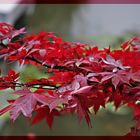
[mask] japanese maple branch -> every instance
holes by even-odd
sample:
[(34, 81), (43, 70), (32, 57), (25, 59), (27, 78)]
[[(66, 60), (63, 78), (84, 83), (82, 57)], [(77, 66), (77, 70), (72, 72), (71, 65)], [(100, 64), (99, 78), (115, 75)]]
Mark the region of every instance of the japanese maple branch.
[[(46, 87), (33, 87), (31, 88), (42, 89), (55, 90), (57, 89)], [(9, 88), (10, 87), (9, 86), (0, 86), (0, 87), (5, 88)], [(23, 87), (18, 85), (15, 86), (13, 85), (14, 86), (10, 86), (11, 87)]]
[(14, 83), (12, 84), (16, 84), (20, 86), (25, 86), (29, 87), (38, 86), (44, 86), (53, 87), (50, 89), (55, 88), (53, 89), (58, 89), (60, 87), (57, 87), (57, 86), (44, 83), (36, 84), (31, 84), (25, 83), (27, 84), (19, 83)]
[[(27, 84), (23, 83), (11, 82), (5, 82), (3, 83), (8, 85), (0, 85), (0, 87), (5, 87), (6, 88), (10, 86), (7, 84), (13, 84), (13, 85), (9, 87), (23, 87), (24, 86), (34, 88), (39, 88), (44, 89), (55, 90), (59, 88), (60, 87), (58, 87), (54, 85), (49, 85), (45, 83), (35, 84), (29, 84), (25, 83)], [(47, 87), (34, 87), (36, 86), (49, 86)]]
[(54, 67), (53, 65), (53, 67), (47, 64), (43, 64), (42, 62), (38, 60), (33, 57), (26, 57), (25, 59), (33, 61), (39, 64), (48, 68), (59, 69), (60, 70), (61, 69), (71, 71), (75, 71), (73, 69), (68, 67), (55, 65)]

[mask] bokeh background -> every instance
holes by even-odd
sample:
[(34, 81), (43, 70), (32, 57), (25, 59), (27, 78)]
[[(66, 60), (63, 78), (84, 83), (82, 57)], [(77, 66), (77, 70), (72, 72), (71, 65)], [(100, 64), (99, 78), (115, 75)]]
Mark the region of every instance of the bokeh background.
[[(107, 47), (109, 46), (113, 49), (118, 48), (121, 44), (127, 40), (131, 39), (132, 37), (139, 36), (140, 26), (140, 5), (130, 4), (36, 4), (0, 4), (0, 22), (6, 22), (12, 24), (17, 28), (25, 26), (29, 34), (30, 33), (38, 33), (41, 31), (47, 31), (52, 32), (60, 36), (65, 40), (70, 41), (75, 41), (87, 43), (92, 45), (96, 45), (101, 48)], [(106, 105), (106, 109), (100, 108), (100, 110), (95, 116), (94, 112), (91, 116), (93, 128), (88, 128), (84, 120), (80, 124), (75, 114), (74, 116), (66, 115), (55, 119), (53, 128), (50, 130), (47, 125), (44, 121), (32, 127), (28, 120), (21, 115), (13, 125), (8, 118), (8, 114), (7, 114), (0, 118), (0, 135), (27, 135), (33, 133), (36, 135), (46, 135), (50, 136), (61, 135), (79, 135), (84, 136), (94, 135), (98, 136), (107, 135), (125, 135), (129, 130), (132, 125), (134, 125), (132, 111), (125, 106), (122, 107), (116, 111), (115, 110), (112, 103)], [(40, 71), (36, 68), (32, 66), (29, 66), (24, 69), (22, 76), (31, 75), (36, 78), (43, 76)], [(3, 101), (6, 98), (10, 98), (7, 93), (8, 91), (2, 91), (0, 94), (0, 109), (7, 103)], [(6, 63), (1, 60), (0, 64), (2, 70), (6, 73), (10, 66), (17, 69), (17, 65), (6, 65)]]

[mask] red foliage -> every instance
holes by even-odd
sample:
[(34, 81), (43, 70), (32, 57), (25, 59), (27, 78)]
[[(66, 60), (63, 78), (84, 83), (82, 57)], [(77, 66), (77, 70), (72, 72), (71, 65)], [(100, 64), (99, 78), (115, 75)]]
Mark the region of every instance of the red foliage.
[[(72, 42), (67, 42), (49, 32), (42, 32), (39, 34), (20, 36), (18, 35), (24, 34), (24, 28), (17, 30), (12, 26), (5, 23), (0, 23), (0, 58), (3, 58), (9, 62), (14, 62), (18, 61), (20, 65), (24, 65), (31, 64), (41, 68), (47, 68), (48, 72), (54, 74), (48, 78), (34, 79), (30, 81), (22, 83), (20, 77), (20, 73), (16, 73), (14, 70), (10, 69), (9, 73), (5, 76), (1, 75), (0, 80), (0, 91), (11, 87), (14, 91), (8, 94), (16, 94), (20, 96), (9, 102), (9, 105), (3, 109), (0, 110), (0, 115), (10, 111), (10, 117), (14, 122), (21, 113), (26, 117), (30, 119), (33, 125), (44, 119), (45, 119), (51, 129), (54, 117), (55, 116), (59, 116), (64, 114), (77, 112), (78, 118), (79, 120), (86, 119), (88, 125), (91, 127), (90, 116), (91, 113), (89, 109), (92, 108), (96, 114), (101, 106), (105, 108), (105, 105), (110, 102), (114, 102), (114, 106), (117, 108), (124, 104), (130, 107), (134, 110), (134, 118), (137, 124), (130, 130), (132, 130), (128, 135), (139, 135), (140, 127), (140, 105), (138, 102), (140, 98), (140, 39), (135, 38), (121, 45), (119, 49), (111, 51), (109, 47), (99, 51), (97, 47), (91, 47), (91, 45)], [(33, 119), (32, 116), (33, 111), (37, 113)]]

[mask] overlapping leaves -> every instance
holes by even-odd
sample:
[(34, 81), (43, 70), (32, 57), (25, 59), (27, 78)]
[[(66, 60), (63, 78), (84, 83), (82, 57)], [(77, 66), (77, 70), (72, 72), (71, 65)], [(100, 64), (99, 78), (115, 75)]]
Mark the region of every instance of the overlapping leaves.
[[(106, 103), (113, 102), (116, 109), (123, 104), (125, 104), (134, 109), (134, 118), (137, 124), (132, 128), (132, 132), (128, 135), (138, 135), (140, 130), (140, 111), (139, 107), (140, 91), (140, 56), (139, 49), (140, 43), (139, 39), (135, 38), (121, 45), (120, 49), (111, 51), (110, 48), (106, 48), (100, 51), (97, 47), (92, 47), (86, 44), (64, 41), (59, 37), (49, 32), (42, 32), (38, 34), (27, 35), (23, 37), (19, 36), (24, 33), (24, 28), (17, 30), (9, 24), (1, 23), (0, 26), (0, 58), (11, 62), (19, 61), (20, 65), (32, 64), (40, 68), (45, 67), (52, 76), (48, 78), (34, 79), (30, 81), (22, 83), (20, 78), (20, 74), (11, 69), (7, 75), (0, 77), (0, 89), (12, 88), (14, 92), (8, 94), (16, 94), (19, 96), (12, 101), (8, 101), (9, 105), (3, 109), (0, 110), (0, 115), (10, 111), (10, 117), (14, 122), (21, 113), (26, 117), (31, 119), (32, 124), (35, 124), (44, 119), (45, 119), (51, 129), (54, 117), (62, 115), (66, 113), (77, 113), (78, 119), (81, 121), (84, 117), (88, 125), (91, 127), (90, 116), (90, 109), (93, 109), (96, 114), (101, 106), (105, 108)], [(32, 114), (34, 112), (38, 114), (32, 119)], [(8, 39), (7, 44), (3, 43)], [(13, 39), (18, 36), (18, 40)]]

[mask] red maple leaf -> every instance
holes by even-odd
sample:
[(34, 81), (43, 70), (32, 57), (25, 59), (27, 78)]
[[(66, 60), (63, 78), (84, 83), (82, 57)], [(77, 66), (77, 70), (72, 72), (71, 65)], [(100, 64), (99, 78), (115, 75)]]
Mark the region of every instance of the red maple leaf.
[(45, 95), (38, 94), (34, 92), (31, 92), (29, 89), (25, 88), (24, 89), (16, 91), (10, 94), (12, 94), (23, 95), (21, 96), (14, 101), (9, 107), (4, 108), (2, 112), (4, 113), (6, 110), (6, 112), (9, 111), (10, 113), (10, 119), (11, 117), (12, 121), (15, 121), (20, 114), (21, 112), (25, 117), (30, 118), (31, 118), (32, 114), (32, 113), (34, 110), (37, 104), (37, 102), (38, 102), (44, 105), (48, 104), (47, 101), (48, 101)]
[(39, 108), (36, 110), (35, 110), (37, 113), (35, 117), (33, 118), (32, 123), (33, 125), (43, 120), (44, 119), (45, 119), (50, 129), (51, 128), (52, 128), (53, 121), (55, 116), (59, 116), (60, 115), (59, 111), (58, 111), (55, 109), (54, 108), (51, 112), (50, 109), (48, 106), (44, 106), (44, 107)]
[(122, 70), (118, 70), (115, 72), (104, 72), (100, 73), (103, 77), (102, 76), (101, 83), (103, 82), (111, 79), (111, 81), (115, 88), (117, 87), (120, 82), (123, 83), (125, 83), (129, 85), (129, 81), (130, 79), (127, 74), (128, 74), (126, 71)]

